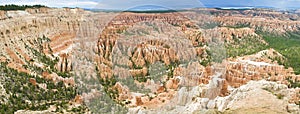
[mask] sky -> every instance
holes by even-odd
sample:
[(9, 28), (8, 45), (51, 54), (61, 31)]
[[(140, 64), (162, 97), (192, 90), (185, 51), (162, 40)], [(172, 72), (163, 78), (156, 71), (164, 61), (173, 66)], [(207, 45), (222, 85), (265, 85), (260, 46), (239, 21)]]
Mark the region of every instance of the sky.
[(266, 7), (283, 8), (281, 9), (290, 8), (299, 8), (300, 10), (300, 0), (1, 0), (0, 5), (10, 4), (25, 5), (34, 5), (38, 4), (45, 5), (51, 7), (75, 7), (86, 8), (107, 9), (115, 9), (124, 10), (144, 5), (148, 5), (161, 6), (169, 8), (181, 8), (202, 7), (222, 7), (243, 6), (262, 6)]

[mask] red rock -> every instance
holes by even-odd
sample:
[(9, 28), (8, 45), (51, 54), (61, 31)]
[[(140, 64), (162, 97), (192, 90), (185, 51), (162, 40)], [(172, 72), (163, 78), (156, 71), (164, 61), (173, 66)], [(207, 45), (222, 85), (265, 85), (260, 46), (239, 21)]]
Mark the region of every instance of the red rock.
[(37, 84), (36, 80), (34, 78), (30, 78), (29, 81), (32, 85), (36, 86)]

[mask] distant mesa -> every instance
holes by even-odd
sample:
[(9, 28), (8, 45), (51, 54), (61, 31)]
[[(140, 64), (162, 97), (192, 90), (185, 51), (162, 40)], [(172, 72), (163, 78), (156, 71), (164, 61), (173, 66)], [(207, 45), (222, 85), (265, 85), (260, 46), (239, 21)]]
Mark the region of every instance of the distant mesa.
[(256, 7), (245, 6), (247, 7), (218, 7), (215, 9), (228, 10), (244, 10), (253, 9)]

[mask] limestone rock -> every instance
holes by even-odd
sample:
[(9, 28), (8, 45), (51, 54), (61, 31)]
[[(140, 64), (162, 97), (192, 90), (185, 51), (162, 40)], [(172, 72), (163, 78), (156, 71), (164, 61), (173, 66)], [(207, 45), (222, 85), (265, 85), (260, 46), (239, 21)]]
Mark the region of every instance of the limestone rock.
[(214, 100), (210, 100), (207, 105), (207, 108), (210, 109), (214, 109), (216, 105)]
[(300, 111), (300, 107), (298, 105), (294, 104), (288, 104), (287, 109), (288, 112), (293, 113), (299, 113)]

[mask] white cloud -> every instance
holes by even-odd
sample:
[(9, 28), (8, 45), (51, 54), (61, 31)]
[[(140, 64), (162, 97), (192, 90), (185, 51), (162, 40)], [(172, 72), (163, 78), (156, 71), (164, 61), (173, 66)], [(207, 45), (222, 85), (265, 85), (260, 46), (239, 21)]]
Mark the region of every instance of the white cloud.
[(77, 7), (90, 8), (109, 9), (127, 9), (132, 8), (138, 6), (148, 5), (161, 6), (173, 9), (176, 8), (182, 8), (195, 7), (204, 6), (198, 1), (200, 0), (121, 0), (73, 0), (0, 0), (0, 5), (10, 4), (25, 5), (34, 5), (38, 4), (45, 5), (51, 7)]
[(120, 2), (120, 0), (103, 0), (99, 2), (99, 4), (94, 8), (103, 9), (120, 9), (124, 10), (132, 8), (139, 6), (149, 5), (160, 6), (172, 9), (180, 8), (184, 8), (199, 7), (203, 6), (203, 4), (198, 0), (127, 0), (123, 2)]
[(299, 9), (300, 4), (300, 0), (252, 0), (255, 2), (253, 2), (254, 4), (252, 5), (265, 6), (266, 6), (278, 8), (282, 8), (285, 9), (283, 8), (298, 7)]
[(38, 4), (45, 5), (51, 7), (76, 7), (91, 8), (95, 7), (98, 3), (93, 1), (83, 0), (1, 0), (0, 3), (0, 5), (10, 4), (23, 5), (34, 5)]

